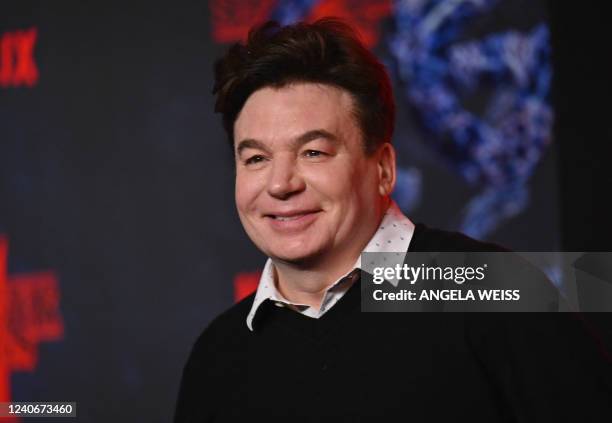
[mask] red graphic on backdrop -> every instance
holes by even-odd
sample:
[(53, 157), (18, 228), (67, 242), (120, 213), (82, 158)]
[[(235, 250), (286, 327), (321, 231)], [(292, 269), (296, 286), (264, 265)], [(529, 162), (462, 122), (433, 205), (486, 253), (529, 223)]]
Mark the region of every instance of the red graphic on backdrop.
[(26, 86), (31, 87), (38, 82), (39, 74), (35, 61), (34, 54), (34, 49), (37, 37), (37, 28), (28, 28), (30, 29), (7, 32), (0, 35), (0, 87), (11, 87)]
[(319, 0), (306, 20), (311, 21), (327, 16), (333, 16), (338, 17), (344, 20), (359, 32), (363, 42), (370, 48), (377, 44), (379, 37), (379, 29), (380, 21), (392, 13), (392, 0)]
[[(212, 18), (213, 37), (216, 42), (223, 43), (243, 41), (253, 25), (263, 22), (269, 19), (278, 2), (277, 0), (210, 0), (210, 6)], [(369, 47), (375, 46), (378, 42), (380, 21), (392, 13), (392, 0), (319, 0), (314, 6), (305, 20), (312, 21), (327, 16), (335, 16), (343, 19), (358, 31), (364, 43)]]
[(224, 43), (244, 40), (250, 28), (254, 25), (267, 20), (276, 4), (276, 0), (211, 0), (210, 5), (212, 20), (213, 39), (217, 42)]
[[(59, 309), (59, 294), (57, 277), (50, 271), (7, 275), (8, 239), (0, 234), (0, 402), (11, 402), (10, 377), (12, 371), (33, 371), (36, 367), (38, 356), (37, 348), (40, 342), (57, 340), (63, 337), (64, 328)], [(17, 422), (17, 419), (3, 418), (2, 422)]]
[(261, 275), (261, 271), (256, 271), (254, 272), (246, 272), (238, 273), (234, 278), (234, 300), (236, 303), (256, 291)]

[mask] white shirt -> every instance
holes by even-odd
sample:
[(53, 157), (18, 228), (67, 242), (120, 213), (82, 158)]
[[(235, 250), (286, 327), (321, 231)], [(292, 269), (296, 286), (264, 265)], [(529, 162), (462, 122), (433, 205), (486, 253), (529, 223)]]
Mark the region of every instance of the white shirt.
[[(319, 318), (339, 301), (358, 278), (361, 267), (361, 255), (355, 263), (352, 269), (327, 288), (324, 294), (320, 310), (305, 304), (294, 303), (283, 297), (276, 287), (274, 265), (270, 258), (266, 261), (253, 303), (246, 321), (248, 328), (253, 332), (253, 321), (256, 313), (262, 303), (267, 300), (273, 301), (277, 306), (289, 307), (309, 317)], [(384, 215), (379, 227), (362, 252), (401, 252), (393, 256), (391, 265), (402, 264), (414, 232), (414, 225), (401, 211), (395, 202), (392, 200)]]

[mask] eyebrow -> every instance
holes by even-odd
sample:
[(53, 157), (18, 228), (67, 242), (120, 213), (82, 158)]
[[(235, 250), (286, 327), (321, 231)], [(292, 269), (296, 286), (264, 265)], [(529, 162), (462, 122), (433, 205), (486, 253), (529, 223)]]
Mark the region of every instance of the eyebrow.
[(305, 133), (300, 136), (292, 143), (294, 148), (298, 148), (309, 142), (320, 138), (328, 140), (334, 144), (338, 144), (339, 142), (338, 138), (333, 134), (323, 129), (315, 129), (317, 130), (312, 130)]
[(248, 149), (258, 149), (266, 151), (268, 151), (267, 147), (261, 142), (255, 139), (252, 139), (248, 138), (250, 139), (245, 139), (239, 142), (238, 146), (237, 147), (237, 155), (240, 155), (243, 150)]
[[(293, 140), (291, 144), (292, 148), (296, 149), (316, 139), (323, 138), (335, 144), (339, 143), (337, 136), (323, 129), (317, 129), (308, 131)], [(269, 150), (263, 142), (255, 139), (248, 138), (240, 141), (237, 147), (237, 155), (240, 155), (242, 151), (249, 148), (262, 150), (268, 152)]]

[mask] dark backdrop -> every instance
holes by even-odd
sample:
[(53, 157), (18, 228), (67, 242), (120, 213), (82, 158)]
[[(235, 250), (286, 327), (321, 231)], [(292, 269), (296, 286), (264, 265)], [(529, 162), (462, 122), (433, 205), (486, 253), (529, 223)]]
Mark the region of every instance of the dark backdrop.
[[(0, 354), (0, 388), (6, 386), (13, 401), (78, 401), (79, 421), (168, 421), (172, 414), (182, 367), (193, 341), (207, 323), (235, 300), (232, 282), (237, 273), (257, 271), (265, 258), (252, 246), (242, 230), (234, 210), (232, 157), (217, 116), (212, 115), (212, 62), (227, 45), (213, 40), (208, 2), (148, 2), (143, 4), (75, 1), (49, 2), (14, 1), (2, 3), (0, 34), (36, 27), (37, 35), (34, 57), (39, 75), (35, 84), (6, 84), (0, 87), (0, 230), (9, 242), (6, 286), (17, 283), (16, 276), (52, 271), (60, 301), (54, 315), (18, 313), (27, 300), (0, 289), (14, 318), (0, 312), (0, 339), (19, 352)], [(485, 236), (516, 249), (610, 250), (611, 225), (606, 201), (610, 191), (610, 76), (608, 40), (611, 34), (597, 8), (551, 2), (556, 124), (553, 141), (532, 178), (529, 208)], [(474, 189), (459, 183), (447, 167), (432, 164), (437, 156), (426, 153), (420, 165), (426, 177), (421, 204), (409, 213), (411, 219), (454, 230), (457, 220), (448, 210), (467, 200)], [(25, 330), (52, 320), (62, 325), (61, 334), (27, 338)], [(14, 357), (32, 357), (36, 364), (28, 370)], [(400, 119), (400, 130), (410, 134), (410, 118)], [(413, 113), (400, 97), (399, 102), (407, 117)]]

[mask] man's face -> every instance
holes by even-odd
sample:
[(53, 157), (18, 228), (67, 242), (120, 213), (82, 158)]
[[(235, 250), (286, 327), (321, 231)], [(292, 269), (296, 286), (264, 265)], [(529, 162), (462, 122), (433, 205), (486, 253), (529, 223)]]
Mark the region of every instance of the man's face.
[(353, 114), (353, 99), (347, 91), (327, 85), (310, 83), (298, 83), (279, 88), (266, 87), (255, 92), (248, 98), (235, 123), (234, 129), (236, 164), (235, 198), (240, 219), (250, 238), (265, 254), (275, 259), (290, 263), (315, 263), (319, 260), (341, 260), (343, 256), (359, 254), (375, 230), (381, 207), (380, 167), (375, 154), (369, 157), (364, 153), (362, 133)]

